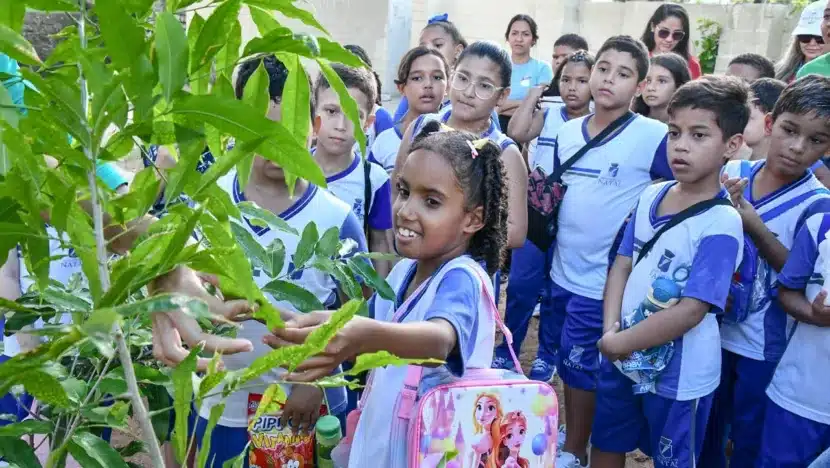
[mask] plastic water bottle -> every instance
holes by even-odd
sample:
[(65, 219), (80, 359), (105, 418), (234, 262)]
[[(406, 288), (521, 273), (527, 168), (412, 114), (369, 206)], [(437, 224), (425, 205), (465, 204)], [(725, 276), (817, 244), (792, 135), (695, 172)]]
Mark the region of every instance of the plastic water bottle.
[(342, 438), (342, 433), (340, 423), (336, 417), (330, 415), (326, 415), (318, 419), (316, 426), (316, 459), (318, 468), (334, 468), (335, 464), (332, 460), (332, 451), (338, 444)]

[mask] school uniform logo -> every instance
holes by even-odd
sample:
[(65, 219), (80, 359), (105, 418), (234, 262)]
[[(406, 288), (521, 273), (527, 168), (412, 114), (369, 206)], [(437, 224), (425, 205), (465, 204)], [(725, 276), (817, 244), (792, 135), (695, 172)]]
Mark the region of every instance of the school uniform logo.
[(609, 168), (608, 171), (608, 176), (612, 178), (616, 178), (618, 174), (619, 168), (619, 164), (617, 163), (612, 163)]
[(620, 168), (618, 163), (611, 163), (603, 175), (599, 179), (598, 181), (601, 185), (615, 187), (621, 187), (621, 182), (618, 178), (619, 170)]
[(674, 253), (667, 249), (665, 249), (664, 253), (658, 261), (658, 269), (664, 273), (668, 272), (672, 262), (675, 257)]
[(355, 199), (352, 208), (352, 210), (356, 217), (358, 217), (361, 221), (364, 217), (364, 204), (362, 199)]
[(673, 451), (672, 440), (665, 437), (661, 437), (659, 443), (659, 452), (661, 457), (666, 458), (673, 458)]
[(572, 348), (569, 354), (569, 361), (575, 364), (579, 364), (581, 362), (584, 351), (582, 347), (576, 345), (572, 347)]

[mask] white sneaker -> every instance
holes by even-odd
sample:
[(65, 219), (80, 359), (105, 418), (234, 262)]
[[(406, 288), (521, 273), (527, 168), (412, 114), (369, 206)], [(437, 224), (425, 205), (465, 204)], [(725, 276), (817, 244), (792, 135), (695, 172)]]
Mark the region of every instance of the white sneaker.
[(541, 304), (539, 303), (537, 303), (533, 311), (532, 316), (538, 318), (540, 315), (540, 310)]
[(555, 468), (590, 468), (590, 462), (586, 465), (582, 465), (576, 456), (568, 452), (560, 452), (557, 456), (555, 463)]

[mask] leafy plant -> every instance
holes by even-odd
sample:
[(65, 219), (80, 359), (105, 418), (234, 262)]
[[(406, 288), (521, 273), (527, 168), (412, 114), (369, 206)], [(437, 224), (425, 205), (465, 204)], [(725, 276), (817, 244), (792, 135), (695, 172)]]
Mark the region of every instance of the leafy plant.
[[(326, 179), (307, 151), (309, 89), (302, 61), (315, 61), (340, 95), (346, 114), (357, 123), (357, 107), (329, 65), (334, 62), (363, 67), (362, 62), (331, 39), (313, 15), (287, 0), (214, 0), (206, 7), (193, 7), (195, 0), (166, 0), (163, 11), (153, 12), (154, 0), (99, 0), (91, 6), (84, 0), (16, 0), (0, 14), (0, 51), (21, 62), (23, 78), (31, 84), (24, 109), (12, 103), (4, 87), (0, 94), (0, 253), (19, 246), (36, 283), (19, 301), (0, 300), (8, 335), (42, 319), (46, 325), (36, 331), (43, 344), (0, 365), (0, 393), (28, 391), (40, 402), (28, 419), (0, 427), (0, 456), (19, 466), (40, 466), (31, 447), (20, 436), (45, 435), (50, 448), (49, 467), (63, 466), (69, 453), (84, 466), (123, 467), (128, 457), (145, 450), (156, 467), (165, 466), (158, 443), (168, 435), (168, 411), (177, 410), (172, 437), (179, 460), (195, 442), (188, 439), (186, 418), (192, 398), (198, 403), (213, 393), (228, 394), (274, 366), (292, 369), (305, 359), (321, 351), (338, 330), (365, 307), (358, 278), (387, 298), (393, 292), (362, 255), (347, 256), (354, 246), (340, 241), (337, 229), (319, 233), (314, 223), (297, 233), (276, 216), (247, 202), (236, 206), (215, 181), (236, 167), (244, 184), (255, 153), (280, 165), (289, 173), (324, 187)], [(272, 351), (241, 371), (221, 371), (216, 354), (206, 375), (196, 376), (197, 347), (173, 370), (160, 367), (151, 354), (151, 314), (180, 308), (212, 328), (206, 303), (175, 295), (149, 296), (147, 284), (182, 264), (219, 277), (223, 292), (260, 304), (255, 316), (274, 328), (282, 322), (264, 292), (303, 311), (322, 307), (313, 295), (287, 280), (285, 250), (280, 241), (263, 248), (242, 227), (246, 221), (301, 237), (292, 261), (295, 271), (310, 267), (334, 275), (350, 300), (300, 346)], [(178, 159), (177, 167), (165, 176), (164, 200), (175, 200), (184, 193), (197, 205), (176, 204), (122, 256), (109, 258), (104, 222), (126, 227), (147, 214), (160, 191), (154, 167), (140, 171), (124, 196), (104, 189), (96, 182), (96, 163), (121, 160), (135, 147), (143, 148), (151, 144), (167, 146)], [(231, 81), (234, 67), (245, 58), (275, 53), (292, 72), (283, 99), (283, 121), (267, 120), (268, 79), (252, 78), (241, 101), (235, 98)], [(61, 32), (62, 41), (50, 57), (41, 58), (20, 33), (26, 8), (75, 14), (78, 22)], [(50, 241), (73, 246), (85, 277), (62, 284), (49, 277)], [(113, 448), (100, 437), (105, 428), (127, 431), (130, 416), (139, 422), (144, 441)], [(242, 45), (239, 11), (243, 6), (249, 9), (261, 36)], [(382, 353), (360, 358), (352, 373), (404, 361)], [(297, 34), (277, 21), (276, 14), (298, 20), (318, 31), (319, 35)], [(217, 162), (203, 175), (194, 169), (205, 147), (210, 149)], [(258, 270), (275, 279), (261, 291), (253, 280)], [(345, 374), (320, 380), (320, 386), (346, 386)], [(196, 10), (186, 30), (176, 13), (185, 8)], [(354, 126), (359, 143), (366, 146), (359, 124)], [(221, 404), (210, 414), (213, 425), (221, 412)], [(57, 167), (47, 166), (46, 154), (57, 161)], [(175, 395), (172, 409), (168, 391)], [(190, 240), (198, 232), (198, 244)]]
[(698, 26), (698, 30), (701, 34), (701, 39), (695, 41), (695, 45), (698, 52), (698, 56), (703, 74), (710, 74), (714, 72), (718, 55), (719, 43), (722, 32), (722, 26), (715, 21), (707, 18), (701, 18), (697, 20)]

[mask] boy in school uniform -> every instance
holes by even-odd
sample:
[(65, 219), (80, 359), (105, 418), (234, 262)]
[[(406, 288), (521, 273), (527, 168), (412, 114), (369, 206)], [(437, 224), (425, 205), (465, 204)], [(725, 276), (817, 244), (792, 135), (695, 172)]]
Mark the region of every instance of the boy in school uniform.
[[(240, 186), (238, 175), (234, 169), (218, 180), (218, 185), (230, 194), (234, 202), (238, 203), (249, 200), (274, 213), (300, 232), (312, 221), (321, 233), (332, 227), (339, 227), (341, 239), (352, 239), (357, 243), (359, 252), (367, 250), (361, 224), (349, 206), (327, 191), (319, 188), (302, 179), (297, 179), (294, 197), (289, 196), (284, 173), (281, 167), (256, 155), (248, 184), (243, 191)], [(257, 394), (262, 394), (270, 383), (277, 381), (284, 370), (275, 369), (252, 381), (256, 387), (233, 393), (225, 401), (225, 408), (213, 433), (209, 460), (214, 460), (212, 466), (220, 466), (243, 451), (248, 443), (248, 406)], [(315, 424), (323, 398), (323, 392), (313, 387), (295, 385), (284, 388), (289, 395), (282, 415), (295, 429), (306, 430)], [(280, 276), (290, 274), (290, 281), (308, 290), (327, 308), (337, 302), (337, 285), (329, 275), (312, 268), (294, 271), (293, 261), (286, 261)], [(270, 348), (262, 342), (262, 337), (270, 332), (258, 321), (245, 321), (239, 335), (253, 343), (253, 350), (223, 357), (228, 370), (244, 369), (256, 358), (269, 352)], [(268, 118), (277, 121), (281, 118), (281, 98), (288, 72), (284, 65), (275, 57), (266, 57), (263, 63), (270, 79), (269, 91), (271, 96)], [(279, 240), (284, 245), (286, 258), (292, 258), (299, 242), (299, 236), (255, 225), (246, 220), (242, 225), (263, 247)], [(201, 440), (207, 424), (211, 408), (221, 402), (221, 396), (205, 397), (196, 425), (196, 439)], [(329, 412), (336, 415), (344, 411), (347, 403), (345, 389), (326, 390)], [(256, 68), (260, 59), (252, 59), (253, 63), (242, 64), (237, 81), (237, 89), (243, 88)], [(254, 279), (258, 286), (263, 287), (273, 280), (266, 272), (254, 270)], [(285, 301), (274, 301), (278, 309), (294, 311), (293, 306)]]
[(727, 424), (733, 445), (730, 467), (735, 468), (754, 467), (759, 453), (767, 403), (764, 392), (787, 345), (790, 328), (786, 314), (774, 299), (777, 294), (776, 279), (786, 261), (798, 230), (806, 219), (815, 214), (830, 211), (830, 193), (809, 169), (830, 149), (830, 134), (827, 123), (830, 98), (828, 78), (810, 76), (792, 83), (784, 90), (772, 111), (766, 118), (766, 126), (770, 135), (770, 145), (766, 160), (748, 162), (732, 161), (725, 166), (722, 176), (742, 217), (745, 233), (757, 249), (758, 266), (748, 307), (748, 317), (740, 323), (724, 323), (721, 328), (723, 370), (720, 387), (716, 393), (712, 419), (707, 435), (706, 447), (701, 458), (701, 466), (717, 468), (726, 465), (723, 450)]
[[(356, 151), (353, 125), (341, 108), (338, 94), (331, 87), (324, 75), (320, 74), (314, 86), (314, 131), (317, 146), (311, 152), (325, 174), (329, 192), (351, 206), (355, 214), (365, 227), (371, 252), (393, 253), (391, 239), (392, 215), (391, 200), (391, 185), (388, 173), (380, 165), (364, 161), (361, 155)], [(365, 129), (372, 125), (374, 118), (372, 111), (377, 93), (375, 78), (369, 70), (362, 68), (353, 68), (338, 64), (332, 64), (333, 69), (344, 83), (349, 93), (358, 105), (361, 126)], [(388, 261), (376, 261), (375, 265), (379, 274), (384, 277), (388, 274), (390, 266)]]
[[(747, 86), (737, 78), (705, 77), (678, 88), (669, 105), (669, 161), (676, 180), (646, 188), (627, 227), (606, 287), (604, 307), (604, 334), (599, 346), (604, 358), (597, 391), (597, 407), (592, 438), (592, 466), (596, 468), (624, 467), (626, 453), (638, 448), (652, 456), (656, 467), (695, 467), (714, 393), (720, 381), (720, 340), (716, 315), (724, 310), (733, 274), (741, 260), (743, 243), (742, 221), (720, 182), (721, 166), (742, 147), (742, 131), (748, 118)], [(661, 363), (649, 361), (655, 370), (637, 363), (634, 357), (657, 351), (669, 350)]]
[(609, 251), (617, 233), (642, 192), (655, 180), (673, 178), (666, 159), (667, 125), (629, 112), (630, 103), (647, 74), (649, 64), (648, 51), (641, 42), (629, 36), (616, 36), (606, 40), (599, 53), (589, 81), (597, 112), (564, 123), (557, 134), (554, 155), (554, 167), (566, 162), (609, 125), (616, 123), (618, 128), (582, 156), (561, 178), (569, 186), (558, 215), (558, 232), (552, 258), (550, 300), (557, 316), (565, 316), (561, 340), (559, 372), (565, 385), (566, 441), (557, 461), (556, 468), (587, 467), (587, 448), (593, 418), (599, 357), (597, 343), (602, 335), (602, 300), (609, 263)]
[(767, 403), (761, 448), (757, 467), (808, 466), (825, 450), (830, 449), (830, 401), (827, 392), (830, 387), (830, 309), (827, 298), (827, 290), (823, 287), (830, 269), (830, 242), (826, 239), (830, 228), (830, 214), (822, 213), (809, 218), (797, 235), (790, 255), (778, 278), (779, 300), (784, 311), (794, 320), (791, 339), (766, 391)]

